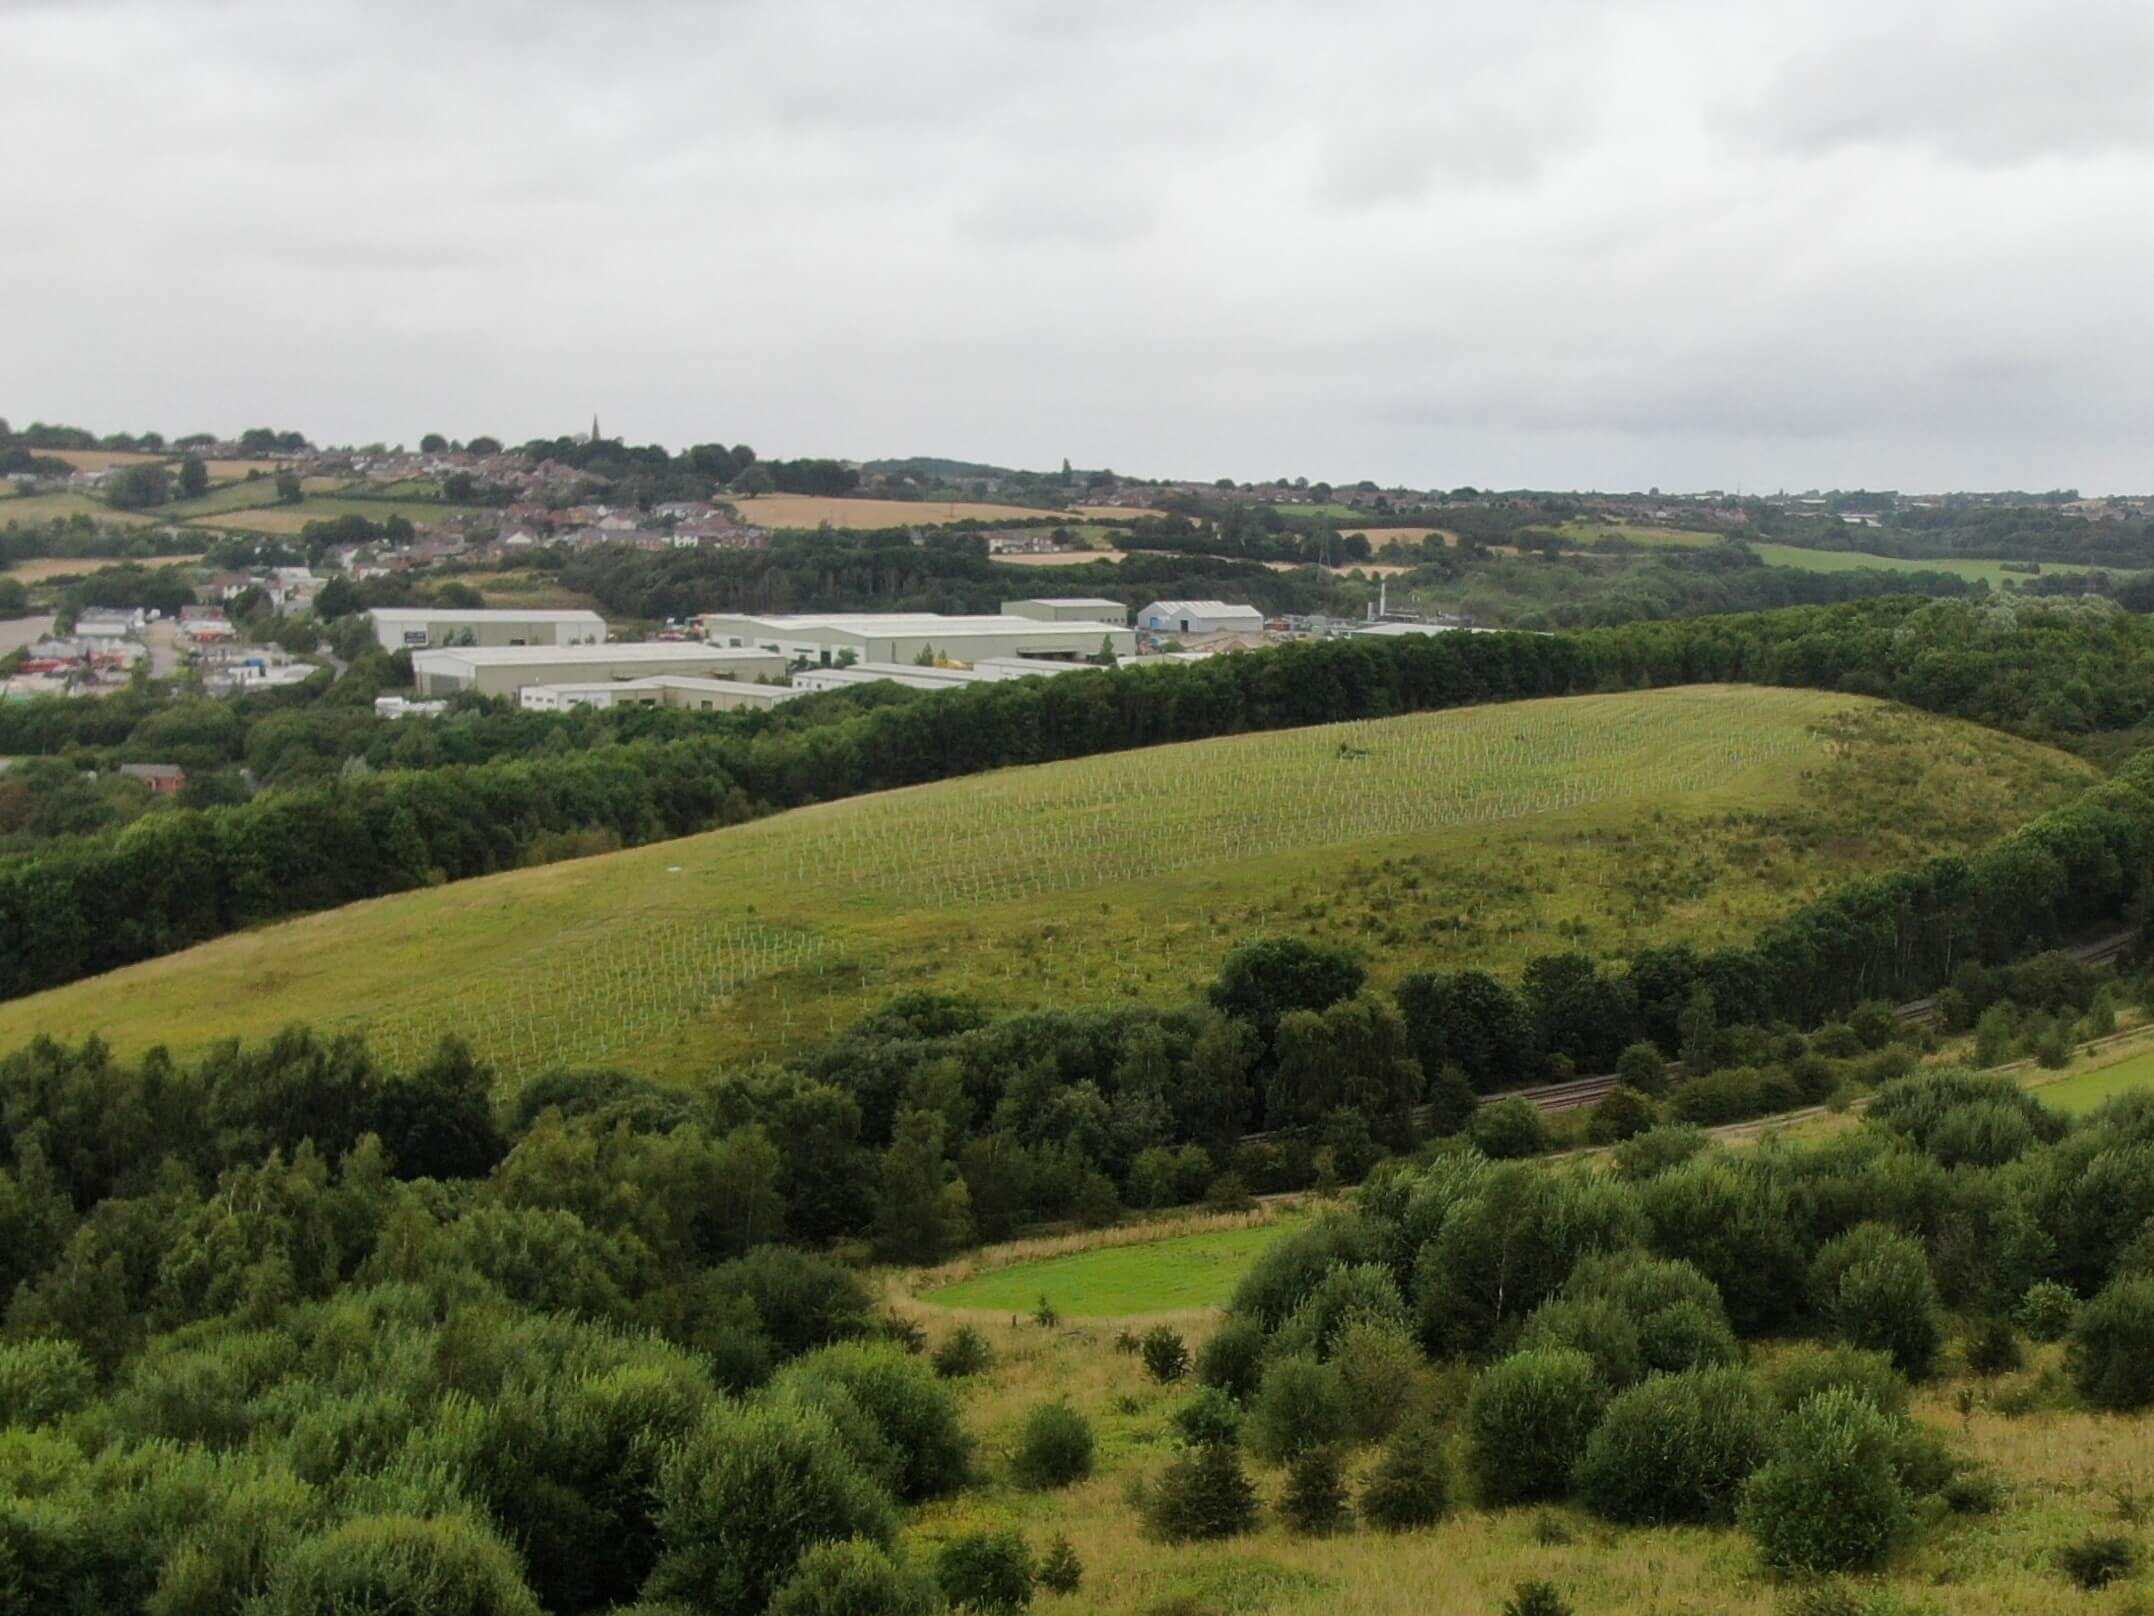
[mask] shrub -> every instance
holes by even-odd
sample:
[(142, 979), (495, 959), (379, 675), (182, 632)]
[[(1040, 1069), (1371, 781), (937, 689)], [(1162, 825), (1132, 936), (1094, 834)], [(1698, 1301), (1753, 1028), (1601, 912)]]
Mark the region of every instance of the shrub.
[(2079, 1310), (2071, 1329), (2067, 1363), (2076, 1388), (2089, 1403), (2104, 1409), (2132, 1411), (2154, 1404), (2154, 1278), (2131, 1278), (2115, 1281)]
[(2057, 1557), (2060, 1568), (2080, 1588), (2091, 1591), (2101, 1589), (2134, 1573), (2139, 1565), (2139, 1549), (2130, 1538), (2117, 1534), (2094, 1533), (2060, 1550)]
[(1639, 1352), (1645, 1371), (1673, 1373), (1691, 1369), (1733, 1364), (1741, 1361), (1741, 1348), (1721, 1309), (1708, 1309), (1693, 1301), (1682, 1301), (1648, 1315), (1639, 1326)]
[(1924, 1251), (1917, 1241), (1882, 1224), (1866, 1223), (1827, 1243), (1811, 1267), (1811, 1291), (1818, 1308), (1839, 1334), (1855, 1346), (1885, 1350), (1902, 1372), (1917, 1379), (1929, 1373), (1941, 1341), (1936, 1289)]
[(1992, 1316), (1981, 1321), (1969, 1336), (1965, 1349), (1965, 1356), (1969, 1369), (1986, 1378), (2017, 1371), (2024, 1365), (2024, 1354), (2017, 1335), (2008, 1319)]
[(1614, 1144), (1639, 1136), (1651, 1130), (1658, 1120), (1658, 1109), (1646, 1095), (1626, 1085), (1618, 1085), (1591, 1110), (1588, 1126), (1588, 1136), (1595, 1144)]
[(1588, 1441), (1577, 1469), (1577, 1483), (1587, 1505), (1607, 1519), (1626, 1523), (1723, 1522), (1733, 1519), (1740, 1486), (1766, 1459), (1770, 1443), (1771, 1404), (1747, 1372), (1727, 1367), (1655, 1376), (1616, 1397)]
[(949, 1379), (961, 1378), (981, 1373), (991, 1366), (993, 1359), (992, 1348), (983, 1334), (970, 1325), (959, 1327), (939, 1343), (933, 1355), (932, 1363), (937, 1375)]
[(1503, 1605), (1502, 1616), (1573, 1616), (1573, 1609), (1552, 1583), (1544, 1580), (1529, 1580), (1518, 1583), (1511, 1598)]
[(1338, 1449), (1327, 1446), (1307, 1449), (1292, 1461), (1279, 1507), (1280, 1516), (1289, 1530), (1303, 1536), (1328, 1536), (1346, 1521), (1348, 1511), (1341, 1456)]
[(1022, 1533), (1007, 1529), (964, 1533), (945, 1543), (937, 1560), (936, 1579), (949, 1603), (968, 1610), (991, 1612), (1018, 1610), (1030, 1604), (1036, 1578), (1031, 1555)]
[(1638, 1382), (1644, 1371), (1638, 1326), (1627, 1311), (1609, 1298), (1560, 1296), (1544, 1303), (1528, 1318), (1519, 1346), (1573, 1348), (1590, 1357), (1605, 1384), (1617, 1390)]
[(1467, 1127), (1468, 1136), (1480, 1153), (1492, 1160), (1525, 1158), (1544, 1154), (1552, 1147), (1552, 1137), (1542, 1111), (1531, 1101), (1517, 1095), (1482, 1104), (1476, 1109)]
[(1843, 1389), (1863, 1398), (1887, 1416), (1898, 1418), (1907, 1412), (1910, 1388), (1885, 1354), (1842, 1345), (1799, 1347), (1780, 1360), (1766, 1376), (1766, 1388), (1779, 1408), (1790, 1412), (1820, 1392)]
[(2042, 1280), (2031, 1285), (2025, 1293), (2016, 1311), (2017, 1322), (2030, 1338), (2039, 1342), (2052, 1342), (2062, 1339), (2070, 1329), (2079, 1307), (2079, 1300), (2070, 1287), (2053, 1280)]
[(1742, 1494), (1738, 1513), (1769, 1567), (1786, 1574), (1827, 1573), (1873, 1568), (1883, 1561), (1911, 1518), (1911, 1502), (1894, 1463), (1895, 1426), (1866, 1399), (1849, 1390), (1835, 1389), (1815, 1394), (1782, 1420), (1771, 1459), (1751, 1477)]
[(1202, 1388), (1171, 1417), (1185, 1442), (1191, 1445), (1225, 1444), (1232, 1445), (1239, 1441), (1242, 1422), (1241, 1409), (1232, 1397), (1219, 1388), (1207, 1386)]
[(1614, 1151), (1614, 1164), (1618, 1176), (1633, 1182), (1642, 1182), (1685, 1163), (1707, 1148), (1710, 1139), (1700, 1128), (1679, 1124), (1659, 1126), (1622, 1142)]
[(1984, 1474), (1968, 1474), (1953, 1477), (1942, 1489), (1942, 1499), (1952, 1514), (1966, 1516), (1992, 1515), (2003, 1506), (2004, 1490), (1994, 1477)]
[(1416, 1337), (1403, 1324), (1363, 1318), (1349, 1325), (1337, 1339), (1330, 1359), (1343, 1389), (1347, 1417), (1352, 1434), (1362, 1441), (1382, 1440), (1395, 1427), (1415, 1392), (1424, 1359)]
[(1276, 1359), (1266, 1370), (1248, 1417), (1248, 1443), (1257, 1456), (1273, 1462), (1285, 1462), (1311, 1447), (1341, 1443), (1349, 1437), (1350, 1427), (1346, 1388), (1338, 1369), (1305, 1356), (1293, 1355)]
[(1362, 1219), (1349, 1213), (1323, 1217), (1269, 1245), (1237, 1286), (1229, 1311), (1235, 1316), (1253, 1318), (1265, 1331), (1278, 1327), (1318, 1285), (1335, 1263), (1361, 1263), (1379, 1259), (1377, 1235)]
[(1450, 1503), (1449, 1480), (1444, 1458), (1445, 1432), (1433, 1418), (1421, 1417), (1406, 1421), (1392, 1437), (1365, 1480), (1360, 1499), (1361, 1514), (1372, 1525), (1392, 1532), (1428, 1527), (1441, 1517)]
[(86, 1405), (96, 1392), (96, 1369), (75, 1341), (64, 1339), (34, 1339), (0, 1344), (0, 1427), (15, 1425), (35, 1426), (59, 1418)]
[(896, 1484), (900, 1500), (913, 1502), (955, 1491), (964, 1481), (971, 1445), (962, 1429), (955, 1398), (927, 1366), (892, 1345), (870, 1343), (849, 1343), (823, 1349), (793, 1362), (780, 1372), (773, 1387), (812, 1389), (818, 1382), (841, 1387), (865, 1412), (902, 1461)]
[(1407, 1325), (1411, 1315), (1389, 1267), (1379, 1262), (1332, 1265), (1281, 1326), (1270, 1347), (1273, 1353), (1301, 1353), (1328, 1360), (1340, 1335), (1352, 1322), (1367, 1320)]
[(1638, 1042), (1625, 1048), (1616, 1061), (1615, 1073), (1622, 1085), (1641, 1095), (1654, 1096), (1665, 1092), (1668, 1080), (1667, 1062), (1659, 1049), (1651, 1042)]
[(1072, 1594), (1081, 1586), (1083, 1575), (1082, 1563), (1068, 1537), (1057, 1533), (1037, 1568), (1036, 1577), (1037, 1583), (1055, 1593)]
[(461, 1514), (422, 1519), (401, 1515), (362, 1516), (303, 1542), (269, 1568), (266, 1591), (247, 1606), (262, 1616), (315, 1616), (321, 1612), (422, 1611), (437, 1616), (539, 1616), (540, 1606), (523, 1580), (514, 1552), (486, 1525)]
[(1140, 1345), (1140, 1354), (1148, 1372), (1157, 1383), (1167, 1384), (1180, 1380), (1189, 1368), (1189, 1354), (1181, 1335), (1162, 1324), (1146, 1332)]
[(1061, 1316), (1049, 1297), (1043, 1294), (1039, 1299), (1031, 1318), (1035, 1325), (1044, 1329), (1052, 1329), (1059, 1326)]
[(1568, 1488), (1571, 1473), (1605, 1404), (1607, 1393), (1590, 1357), (1570, 1348), (1533, 1348), (1513, 1354), (1477, 1375), (1469, 1396), (1466, 1415), (1470, 1459), (1483, 1503), (1497, 1506), (1559, 1496)]
[(768, 1616), (931, 1616), (942, 1607), (936, 1587), (926, 1579), (894, 1562), (881, 1547), (863, 1539), (818, 1544), (808, 1549), (768, 1606)]
[(1033, 1409), (1024, 1422), (1012, 1468), (1020, 1483), (1033, 1489), (1060, 1488), (1091, 1474), (1096, 1443), (1090, 1423), (1082, 1414), (1062, 1403), (1045, 1403)]
[(1231, 1316), (1204, 1344), (1196, 1358), (1196, 1379), (1204, 1386), (1216, 1388), (1238, 1400), (1246, 1401), (1254, 1392), (1260, 1380), (1267, 1340), (1263, 1324), (1251, 1316)]
[(1257, 1494), (1235, 1447), (1227, 1444), (1208, 1444), (1189, 1449), (1170, 1463), (1143, 1500), (1147, 1527), (1160, 1540), (1171, 1543), (1232, 1537), (1253, 1529), (1257, 1518)]

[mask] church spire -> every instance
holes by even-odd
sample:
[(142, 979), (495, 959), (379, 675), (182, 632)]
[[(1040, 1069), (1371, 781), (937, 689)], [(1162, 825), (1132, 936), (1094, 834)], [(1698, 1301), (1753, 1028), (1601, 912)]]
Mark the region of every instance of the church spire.
[(594, 445), (601, 441), (600, 423), (598, 415), (595, 410), (589, 440)]

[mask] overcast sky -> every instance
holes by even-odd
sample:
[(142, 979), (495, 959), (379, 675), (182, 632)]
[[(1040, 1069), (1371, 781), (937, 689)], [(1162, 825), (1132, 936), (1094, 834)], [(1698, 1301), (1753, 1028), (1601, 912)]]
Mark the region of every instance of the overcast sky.
[(123, 4), (0, 1), (0, 415), (169, 433), (274, 423), (328, 441), (554, 434), (602, 421), (631, 442), (749, 441), (764, 455), (935, 455), (1134, 472), (1587, 488), (2154, 488), (2154, 5), (2145, 0), (1505, 1), (1278, 5), (1106, 0), (416, 5), (401, 0)]

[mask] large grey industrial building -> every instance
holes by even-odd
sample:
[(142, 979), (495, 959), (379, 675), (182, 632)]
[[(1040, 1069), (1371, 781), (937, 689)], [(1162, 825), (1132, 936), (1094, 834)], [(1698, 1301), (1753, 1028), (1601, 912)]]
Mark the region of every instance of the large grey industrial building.
[(1129, 621), (1129, 608), (1122, 603), (1100, 597), (1038, 597), (1004, 602), (1001, 609), (1004, 615), (1023, 617), (1046, 622), (1096, 622), (1125, 627)]
[(641, 705), (716, 711), (763, 710), (807, 693), (804, 689), (728, 679), (674, 675), (659, 675), (646, 678), (525, 685), (518, 692), (519, 705), (529, 710), (564, 711), (580, 706), (603, 710), (614, 706)]
[(833, 665), (849, 652), (854, 662), (916, 663), (923, 657), (964, 663), (1011, 657), (1077, 661), (1093, 656), (1105, 646), (1119, 657), (1134, 653), (1134, 634), (1126, 627), (1094, 620), (1044, 622), (1020, 616), (951, 616), (915, 613), (764, 616), (706, 614), (702, 628), (713, 646), (766, 650), (794, 662)]
[(1080, 671), (1084, 665), (1072, 662), (1017, 658), (989, 658), (964, 668), (871, 662), (799, 670), (792, 675), (793, 686), (803, 691), (825, 691), (887, 680), (908, 688), (931, 690), (959, 688), (972, 685)]
[(755, 649), (726, 648), (694, 641), (657, 641), (619, 644), (538, 646), (458, 647), (413, 652), (412, 661), (419, 696), (438, 697), (469, 690), (488, 696), (511, 696), (527, 686), (630, 680), (666, 675), (752, 680), (783, 675), (789, 663), (784, 656)]
[(603, 618), (593, 610), (460, 609), (421, 607), (371, 609), (369, 613), (379, 644), (386, 650), (423, 649), (447, 646), (556, 646), (602, 644), (608, 634)]

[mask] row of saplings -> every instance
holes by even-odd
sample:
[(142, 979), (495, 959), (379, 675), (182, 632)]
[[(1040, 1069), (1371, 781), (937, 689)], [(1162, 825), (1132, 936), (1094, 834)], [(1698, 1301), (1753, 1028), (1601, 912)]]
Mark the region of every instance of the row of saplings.
[[(1830, 1316), (1875, 1305), (1924, 1320), (1873, 1351), (1841, 1341), (1791, 1346), (1762, 1369), (1747, 1367), (1715, 1286), (1690, 1265), (1633, 1250), (1586, 1258), (1526, 1322), (1514, 1350), (1479, 1370), (1428, 1364), (1397, 1286), (1382, 1263), (1333, 1263), (1275, 1330), (1252, 1312), (1233, 1315), (1196, 1355), (1197, 1393), (1175, 1412), (1178, 1455), (1135, 1494), (1150, 1533), (1168, 1543), (1231, 1537), (1257, 1528), (1263, 1509), (1244, 1455), (1285, 1468), (1273, 1507), (1287, 1530), (1323, 1536), (1364, 1524), (1395, 1533), (1434, 1525), (1456, 1506), (1461, 1477), (1489, 1508), (1571, 1499), (1618, 1524), (1741, 1524), (1771, 1570), (1794, 1577), (1874, 1569), (1886, 1561), (1932, 1499), (1954, 1514), (1988, 1513), (2001, 1499), (1994, 1480), (1965, 1470), (1932, 1432), (1910, 1418), (1907, 1367), (1926, 1375), (1939, 1347), (1920, 1245), (1879, 1225), (1864, 1225), (1823, 1249), (1810, 1277)], [(2030, 1335), (2071, 1337), (2069, 1360), (2082, 1392), (2096, 1405), (2131, 1406), (2154, 1395), (2154, 1279), (2126, 1280), (2082, 1307), (2061, 1286), (2038, 1285), (2019, 1317)], [(1080, 1415), (1057, 1404), (1035, 1409), (1020, 1438), (1015, 1470), (1030, 1485), (1060, 1485), (1090, 1472), (1091, 1433)], [(1969, 1366), (1986, 1375), (2020, 1366), (2019, 1335), (2007, 1320), (1983, 1321), (1964, 1345)], [(1182, 1339), (1163, 1328), (1121, 1341), (1161, 1382), (1183, 1379), (1190, 1362)], [(1560, 1609), (1553, 1591), (1523, 1584), (1515, 1607)]]

